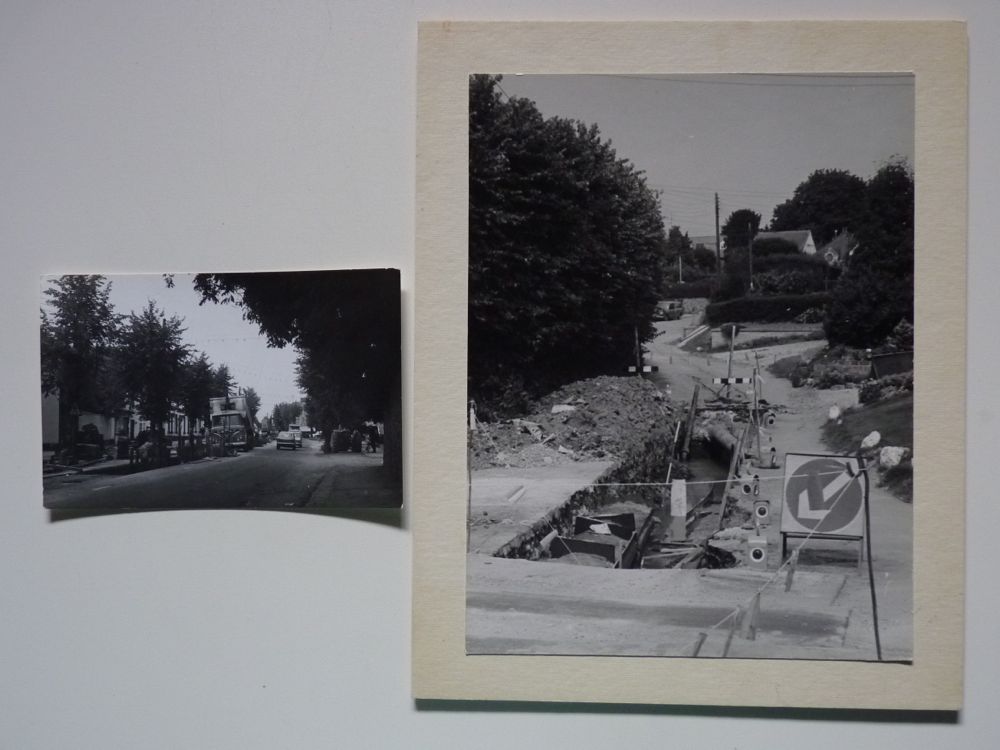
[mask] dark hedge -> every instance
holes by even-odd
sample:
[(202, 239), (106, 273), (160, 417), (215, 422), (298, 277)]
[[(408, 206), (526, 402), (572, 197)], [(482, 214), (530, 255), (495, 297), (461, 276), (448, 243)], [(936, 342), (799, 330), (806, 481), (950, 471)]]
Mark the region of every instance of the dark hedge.
[(806, 310), (812, 308), (825, 308), (831, 303), (831, 294), (824, 292), (796, 295), (752, 296), (738, 298), (708, 305), (705, 311), (705, 320), (712, 325), (718, 325), (725, 322), (781, 322), (790, 321)]

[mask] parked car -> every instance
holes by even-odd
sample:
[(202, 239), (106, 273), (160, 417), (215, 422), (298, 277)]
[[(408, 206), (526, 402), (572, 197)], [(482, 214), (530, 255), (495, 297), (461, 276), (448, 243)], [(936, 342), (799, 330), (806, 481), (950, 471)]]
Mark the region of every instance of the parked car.
[(654, 314), (654, 320), (676, 320), (680, 319), (684, 312), (683, 300), (660, 301)]
[(301, 438), (297, 438), (295, 433), (288, 431), (281, 431), (277, 433), (276, 442), (276, 449), (280, 450), (283, 447), (287, 447), (295, 450), (301, 443)]

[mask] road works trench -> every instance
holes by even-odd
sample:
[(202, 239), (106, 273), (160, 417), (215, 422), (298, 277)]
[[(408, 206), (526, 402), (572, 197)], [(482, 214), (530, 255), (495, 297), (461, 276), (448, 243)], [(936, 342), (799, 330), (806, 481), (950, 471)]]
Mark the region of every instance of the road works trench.
[[(467, 581), (467, 651), (471, 654), (604, 654), (756, 658), (875, 659), (868, 588), (857, 566), (857, 550), (842, 542), (810, 544), (789, 588), (781, 565), (777, 517), (765, 531), (768, 555), (765, 566), (747, 566), (747, 535), (752, 533), (752, 500), (731, 485), (723, 523), (719, 519), (728, 467), (726, 447), (709, 452), (708, 430), (695, 430), (687, 462), (678, 458), (693, 385), (725, 372), (724, 359), (700, 356), (683, 363), (678, 352), (664, 346), (659, 362), (673, 364), (670, 384), (633, 377), (604, 377), (572, 384), (548, 396), (522, 419), (477, 424), (470, 442), (471, 479)], [(912, 657), (912, 508), (873, 489), (873, 528), (882, 545), (872, 554), (879, 571), (883, 658), (905, 660)], [(760, 493), (778, 508), (782, 477), (781, 459), (786, 451), (824, 451), (819, 432), (830, 404), (849, 405), (853, 391), (807, 393), (771, 382), (767, 387), (774, 404), (788, 402), (789, 409), (777, 409), (777, 424), (763, 435)], [(687, 479), (688, 509), (694, 508), (683, 541), (671, 535), (668, 477)], [(778, 468), (769, 469), (768, 445), (777, 445)], [(722, 419), (731, 434), (740, 432), (743, 422)], [(568, 552), (557, 545), (574, 537), (581, 542)], [(623, 519), (631, 514), (635, 532)], [(631, 553), (625, 538), (635, 536)]]
[[(491, 552), (497, 557), (621, 568), (660, 567), (713, 568), (737, 565), (737, 556), (707, 542), (721, 526), (719, 519), (733, 445), (713, 440), (698, 420), (688, 423), (688, 410), (671, 403), (665, 393), (643, 379), (605, 377), (573, 384), (546, 400), (566, 403), (542, 403), (535, 415), (494, 425), (480, 424), (473, 436), (474, 471), (501, 464), (505, 469), (549, 467), (554, 482), (567, 463), (596, 459), (609, 465), (594, 481), (569, 494), (564, 501)], [(687, 506), (691, 509), (684, 538), (673, 538), (669, 516), (671, 479), (687, 479)], [(750, 515), (734, 501), (726, 507), (727, 524), (745, 524)], [(681, 549), (700, 547), (700, 553), (675, 557), (662, 554), (663, 545), (685, 542)], [(470, 519), (471, 529), (493, 523), (487, 511)], [(521, 483), (505, 499), (515, 504), (530, 490)], [(598, 553), (587, 551), (604, 542), (609, 549)], [(685, 445), (692, 450), (687, 461), (680, 456)]]

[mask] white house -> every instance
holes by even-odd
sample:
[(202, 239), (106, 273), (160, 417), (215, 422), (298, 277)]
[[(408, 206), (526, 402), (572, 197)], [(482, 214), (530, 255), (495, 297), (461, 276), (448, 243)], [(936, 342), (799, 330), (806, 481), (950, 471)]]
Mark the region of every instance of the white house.
[[(140, 432), (151, 428), (150, 421), (142, 418), (135, 409), (121, 410), (115, 417), (81, 410), (78, 419), (78, 424), (80, 428), (87, 424), (93, 424), (104, 439), (112, 442), (119, 432), (124, 432), (131, 438)], [(59, 399), (57, 393), (42, 395), (42, 437), (44, 446), (55, 446), (59, 441), (60, 434), (59, 415)], [(164, 434), (170, 437), (189, 434), (189, 419), (179, 411), (172, 411), (170, 417), (162, 424)], [(204, 426), (201, 419), (196, 419), (193, 425), (193, 431), (197, 432)]]

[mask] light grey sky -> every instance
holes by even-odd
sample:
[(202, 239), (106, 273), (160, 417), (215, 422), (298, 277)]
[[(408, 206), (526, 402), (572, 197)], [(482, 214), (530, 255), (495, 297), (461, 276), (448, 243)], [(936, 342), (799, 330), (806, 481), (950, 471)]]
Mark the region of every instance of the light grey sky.
[[(198, 304), (200, 297), (193, 289), (191, 273), (174, 275), (174, 288), (168, 288), (160, 274), (137, 275), (107, 275), (111, 285), (110, 299), (118, 313), (126, 314), (143, 310), (151, 298), (168, 317), (175, 315), (184, 319), (184, 342), (200, 352), (206, 353), (214, 366), (227, 364), (240, 387), (253, 387), (261, 399), (258, 420), (270, 414), (275, 403), (294, 401), (302, 397), (295, 381), (296, 350), (288, 345), (282, 349), (269, 348), (256, 325), (242, 319), (242, 308), (229, 304)], [(42, 279), (42, 289), (48, 288), (47, 279)]]
[(817, 169), (845, 169), (867, 180), (890, 156), (901, 155), (914, 165), (914, 92), (912, 75), (888, 73), (859, 76), (769, 75), (504, 75), (501, 87), (508, 95), (532, 98), (544, 115), (568, 117), (598, 125), (603, 137), (612, 141), (619, 157), (626, 157), (646, 173), (649, 186), (659, 190), (666, 226), (676, 224), (693, 236), (714, 234), (714, 192), (720, 195), (720, 224), (734, 209), (749, 208), (761, 213), (764, 224), (770, 221), (774, 206), (791, 197), (796, 186)]

